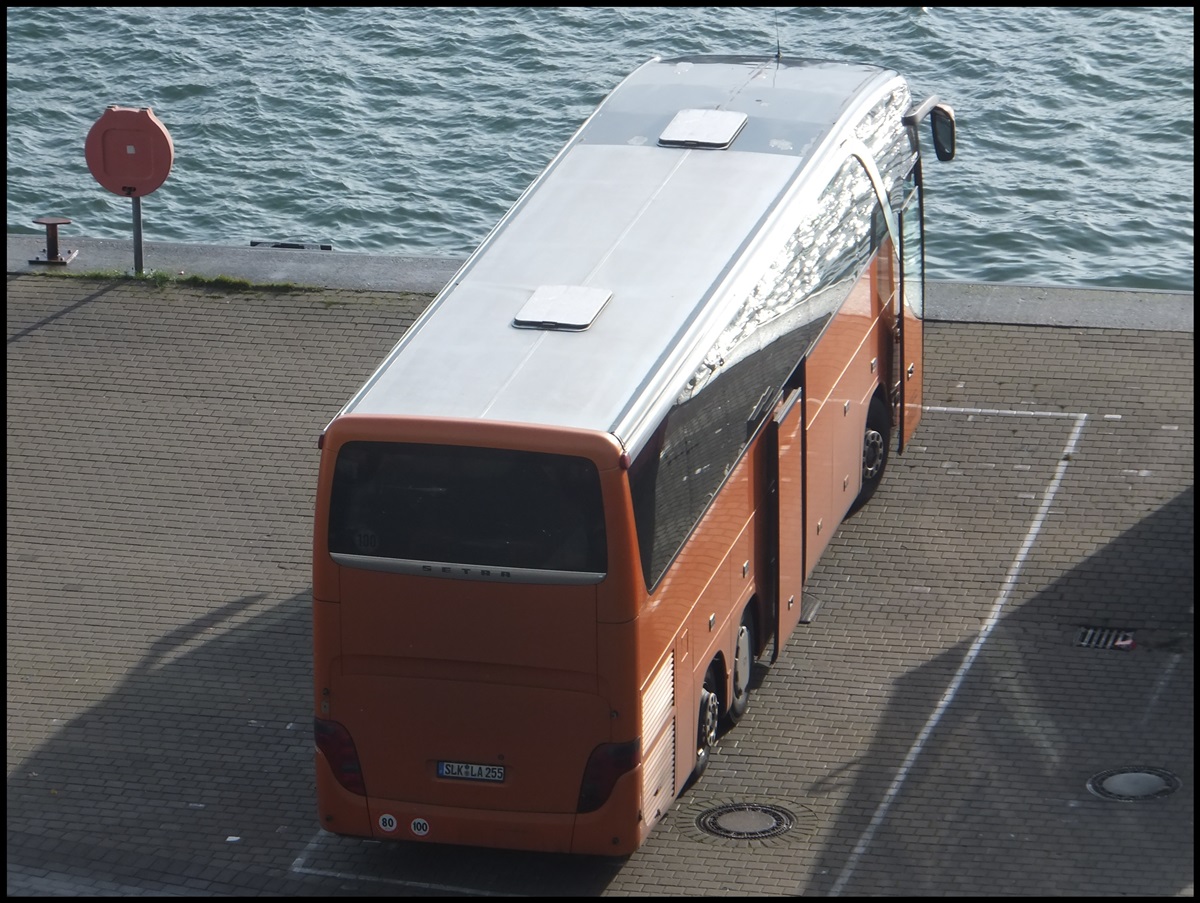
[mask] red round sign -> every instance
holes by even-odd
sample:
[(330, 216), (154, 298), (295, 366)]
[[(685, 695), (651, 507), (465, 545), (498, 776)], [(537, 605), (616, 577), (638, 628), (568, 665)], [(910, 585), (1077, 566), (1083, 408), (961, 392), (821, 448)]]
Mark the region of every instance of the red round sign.
[(109, 106), (89, 131), (85, 144), (85, 155), (89, 169), (99, 184), (110, 192), (127, 197), (140, 197), (151, 193), (163, 184), (169, 174), (173, 161), (173, 143), (164, 125), (149, 108), (142, 109), (114, 106)]

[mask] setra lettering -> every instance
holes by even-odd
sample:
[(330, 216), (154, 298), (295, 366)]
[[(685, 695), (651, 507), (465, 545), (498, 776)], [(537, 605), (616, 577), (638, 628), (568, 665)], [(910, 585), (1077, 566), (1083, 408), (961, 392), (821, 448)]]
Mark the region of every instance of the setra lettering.
[(495, 570), (487, 568), (454, 567), (444, 565), (438, 566), (424, 564), (420, 566), (421, 573), (435, 573), (451, 575), (472, 576), (506, 579), (512, 579), (513, 575), (511, 571), (503, 570)]

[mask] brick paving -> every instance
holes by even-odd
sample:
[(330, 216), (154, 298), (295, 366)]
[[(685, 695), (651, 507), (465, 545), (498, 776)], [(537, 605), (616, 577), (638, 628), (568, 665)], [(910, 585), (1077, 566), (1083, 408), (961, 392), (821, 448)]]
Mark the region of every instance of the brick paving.
[[(822, 603), (815, 622), (797, 628), (778, 662), (760, 671), (749, 714), (722, 742), (704, 779), (680, 800), (635, 856), (616, 861), (457, 848), (357, 842), (320, 833), (313, 798), (310, 683), (310, 535), (318, 433), (419, 313), (429, 296), (367, 290), (251, 290), (9, 273), (7, 424), (8, 891), (10, 895), (220, 896), (427, 895), (716, 896), (1193, 895), (1194, 398), (1192, 332), (927, 323), (926, 413), (911, 450), (893, 459), (877, 497), (840, 529), (806, 591)], [(759, 841), (716, 839), (695, 827), (698, 814), (723, 803), (777, 806), (795, 819), (789, 832)], [(1087, 790), (1091, 776), (1120, 768), (1161, 769), (1180, 780), (1178, 791), (1150, 800), (1107, 800)], [(1076, 646), (1084, 626), (1133, 633), (1133, 650)]]

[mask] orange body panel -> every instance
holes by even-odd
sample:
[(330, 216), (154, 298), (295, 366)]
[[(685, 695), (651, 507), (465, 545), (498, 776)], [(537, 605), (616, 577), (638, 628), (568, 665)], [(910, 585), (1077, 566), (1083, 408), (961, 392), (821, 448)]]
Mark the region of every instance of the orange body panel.
[[(758, 456), (756, 446), (744, 455), (647, 602), (638, 621), (637, 672), (644, 681), (658, 668), (665, 650), (675, 652), (676, 748), (675, 791), (681, 790), (694, 766), (699, 691), (710, 661), (719, 657), (725, 663), (733, 661), (733, 647), (742, 611), (754, 594), (759, 563), (755, 558), (755, 493)], [(731, 675), (726, 667), (723, 672), (726, 693)]]
[[(319, 528), (314, 535), (314, 687), (317, 717), (340, 725), (353, 738), (368, 797), (349, 792), (338, 783), (324, 754), (317, 752), (319, 810), (326, 830), (362, 836), (593, 853), (631, 852), (641, 840), (643, 826), (637, 817), (638, 770), (620, 777), (606, 803), (593, 813), (576, 814), (584, 767), (595, 746), (637, 738), (638, 702), (634, 680), (634, 618), (644, 592), (637, 560), (611, 554), (609, 573), (601, 584), (547, 585), (458, 580), (338, 566), (330, 557), (325, 536)], [(607, 532), (614, 546), (629, 545), (634, 528), (619, 446), (609, 436), (524, 426), (352, 416), (337, 419), (325, 436), (316, 515), (318, 525), (328, 520), (334, 460), (344, 442), (366, 440), (537, 449), (592, 458), (600, 471)], [(438, 760), (505, 767), (504, 782), (489, 783), (437, 777)], [(427, 834), (416, 833), (412, 825), (428, 825)]]
[(806, 362), (806, 505), (805, 578), (809, 575), (862, 487), (862, 441), (870, 399), (890, 371), (892, 354), (891, 297), (880, 297), (877, 289), (890, 287), (876, 278), (878, 269), (872, 265), (859, 280)]
[(901, 386), (901, 397), (903, 406), (901, 448), (906, 447), (916, 430), (921, 418), (923, 403), (923, 321), (915, 315), (910, 305), (906, 304), (902, 316), (903, 353), (899, 378)]
[[(317, 786), (323, 827), (330, 832), (381, 840), (423, 842), (588, 855), (624, 856), (635, 852), (650, 828), (627, 815), (637, 810), (640, 770), (628, 774), (619, 780), (607, 804), (596, 812), (583, 814), (488, 810), (374, 798), (370, 801), (345, 791), (336, 781), (323, 755), (316, 753)], [(623, 831), (613, 825), (626, 825)]]

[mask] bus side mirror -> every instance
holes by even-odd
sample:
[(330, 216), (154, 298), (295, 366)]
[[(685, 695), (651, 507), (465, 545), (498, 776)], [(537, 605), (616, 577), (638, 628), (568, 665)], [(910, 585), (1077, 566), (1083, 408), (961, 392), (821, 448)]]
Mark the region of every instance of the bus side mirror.
[(948, 161), (953, 159), (955, 155), (956, 127), (953, 109), (947, 104), (938, 103), (930, 110), (930, 120), (935, 153), (939, 161)]

